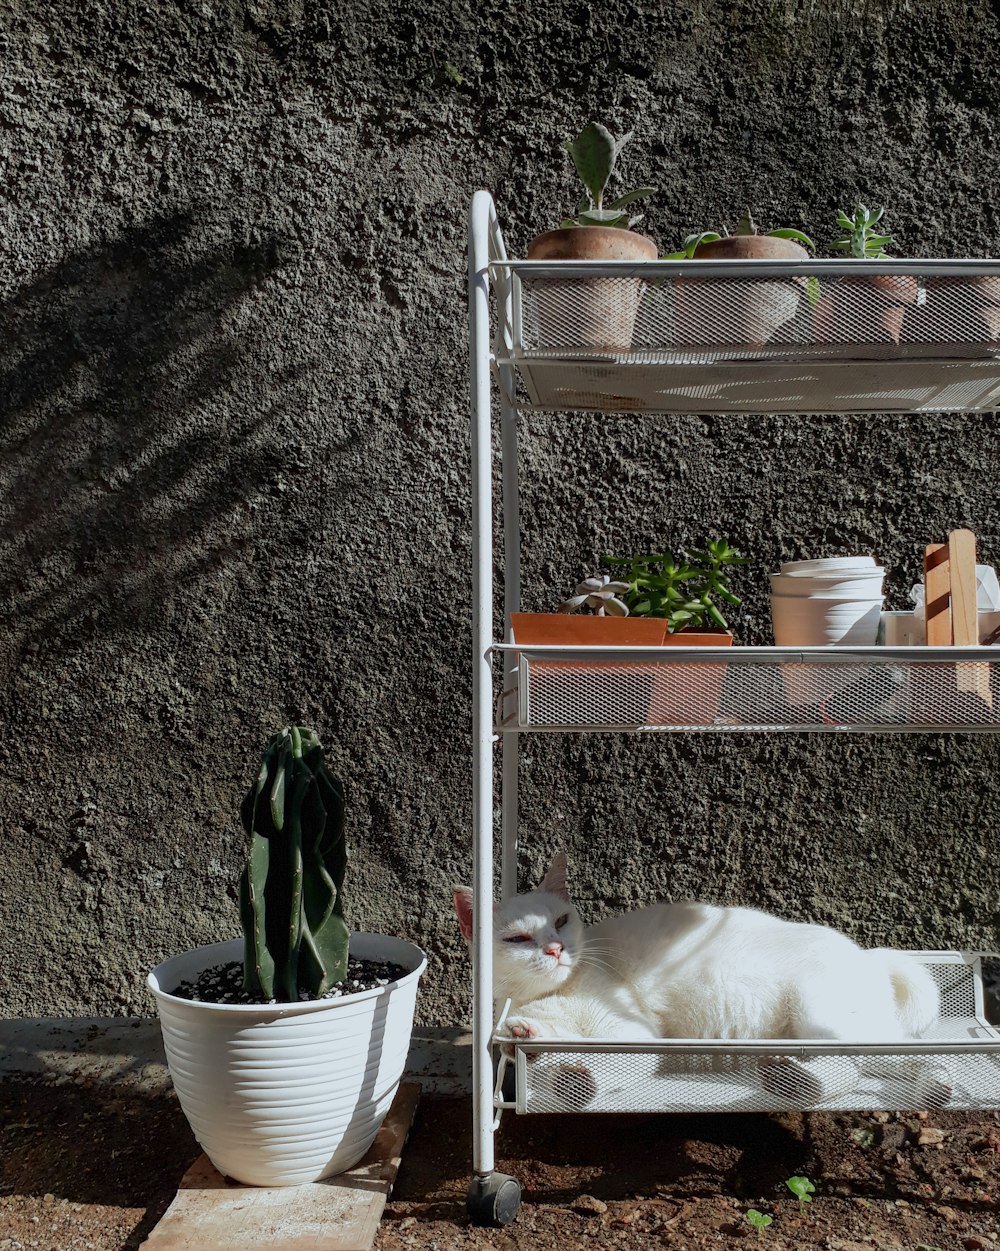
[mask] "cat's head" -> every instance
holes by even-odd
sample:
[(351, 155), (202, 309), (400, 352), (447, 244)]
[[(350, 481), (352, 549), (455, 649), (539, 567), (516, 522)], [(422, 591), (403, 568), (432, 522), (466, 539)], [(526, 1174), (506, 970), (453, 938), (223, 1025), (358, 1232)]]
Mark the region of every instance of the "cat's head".
[[(509, 996), (518, 1003), (548, 994), (562, 986), (576, 967), (582, 948), (583, 924), (568, 895), (566, 883), (567, 863), (565, 853), (555, 855), (538, 889), (511, 897), (493, 908), (494, 977), (499, 998)], [(463, 937), (471, 943), (473, 910), (472, 890), (465, 886), (455, 886), (454, 903)]]

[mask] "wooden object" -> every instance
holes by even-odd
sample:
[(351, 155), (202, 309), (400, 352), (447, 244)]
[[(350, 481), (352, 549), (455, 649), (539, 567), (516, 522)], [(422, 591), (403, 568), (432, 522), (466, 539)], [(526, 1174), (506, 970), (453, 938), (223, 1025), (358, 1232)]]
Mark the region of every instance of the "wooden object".
[[(976, 541), (974, 533), (966, 528), (951, 531), (948, 539), (951, 598), (952, 643), (957, 646), (978, 646), (978, 619), (976, 573)], [(958, 664), (956, 681), (958, 690), (975, 694), (992, 707), (989, 665)]]
[(976, 541), (973, 533), (965, 528), (950, 532), (948, 539), (948, 558), (950, 583), (952, 643), (961, 646), (973, 646), (978, 644), (978, 622), (975, 567), (976, 559)]
[[(930, 646), (978, 646), (978, 620), (976, 574), (976, 540), (972, 530), (958, 529), (950, 532), (947, 544), (929, 544), (925, 549), (924, 574), (926, 642)], [(992, 709), (993, 701), (990, 680), (990, 666), (969, 662), (955, 664), (955, 685), (957, 692), (974, 696)]]
[(176, 1197), (142, 1246), (142, 1251), (370, 1251), (384, 1208), (398, 1171), (402, 1149), (413, 1119), (420, 1092), (419, 1083), (403, 1081), (371, 1149), (353, 1169), (322, 1181), (287, 1187), (254, 1187), (224, 1179), (202, 1154), (183, 1177)]
[(952, 644), (950, 606), (950, 578), (948, 544), (929, 544), (925, 549), (924, 566), (925, 636), (927, 646), (948, 646)]

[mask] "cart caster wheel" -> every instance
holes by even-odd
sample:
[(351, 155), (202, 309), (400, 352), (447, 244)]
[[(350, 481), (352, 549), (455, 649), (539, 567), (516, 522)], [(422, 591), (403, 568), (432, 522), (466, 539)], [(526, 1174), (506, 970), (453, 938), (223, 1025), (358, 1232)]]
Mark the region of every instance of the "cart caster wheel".
[(474, 1224), (482, 1226), (506, 1226), (514, 1221), (520, 1208), (521, 1198), (521, 1186), (515, 1178), (498, 1172), (494, 1172), (484, 1177), (473, 1177), (469, 1187), (467, 1197), (467, 1213)]

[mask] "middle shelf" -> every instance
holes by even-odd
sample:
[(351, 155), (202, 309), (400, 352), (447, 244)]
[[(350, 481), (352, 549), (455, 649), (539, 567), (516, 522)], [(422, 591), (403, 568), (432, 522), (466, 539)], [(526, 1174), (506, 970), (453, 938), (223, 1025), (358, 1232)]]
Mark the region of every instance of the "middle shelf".
[(497, 708), (496, 731), (658, 731), (981, 732), (1000, 732), (1000, 649), (993, 647), (818, 648), (738, 647), (556, 647), (494, 644), (504, 659), (504, 681)]

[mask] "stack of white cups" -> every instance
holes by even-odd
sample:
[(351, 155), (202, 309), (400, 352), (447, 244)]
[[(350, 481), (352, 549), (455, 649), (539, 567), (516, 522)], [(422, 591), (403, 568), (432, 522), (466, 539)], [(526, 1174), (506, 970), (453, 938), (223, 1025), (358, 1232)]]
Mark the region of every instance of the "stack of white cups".
[(872, 557), (856, 556), (787, 562), (782, 564), (780, 572), (771, 575), (771, 607), (775, 645), (780, 646), (872, 646), (876, 644), (883, 601), (882, 585), (885, 571)]

